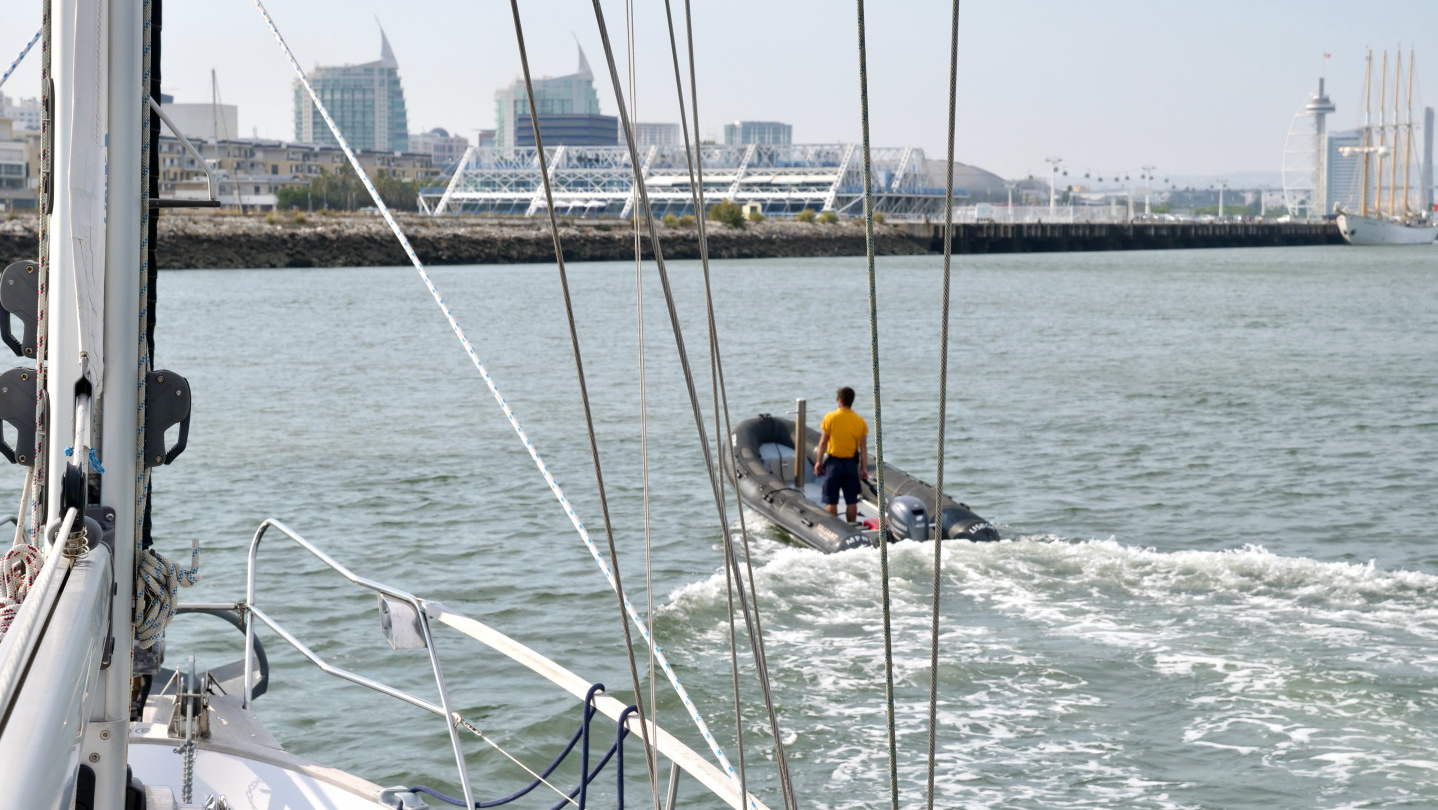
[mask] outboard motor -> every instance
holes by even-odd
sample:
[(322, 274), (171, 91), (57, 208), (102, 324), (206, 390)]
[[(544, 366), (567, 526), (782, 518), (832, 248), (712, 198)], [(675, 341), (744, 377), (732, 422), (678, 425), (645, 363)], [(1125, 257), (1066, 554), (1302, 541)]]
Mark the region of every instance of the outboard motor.
[(926, 507), (921, 499), (913, 496), (898, 496), (889, 501), (889, 531), (895, 540), (904, 540), (927, 541), (929, 537), (929, 524)]

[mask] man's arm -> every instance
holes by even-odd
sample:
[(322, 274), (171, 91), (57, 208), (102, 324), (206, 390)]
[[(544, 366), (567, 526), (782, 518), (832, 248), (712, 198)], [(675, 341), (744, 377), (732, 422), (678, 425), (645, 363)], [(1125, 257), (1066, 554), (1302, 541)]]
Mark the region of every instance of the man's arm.
[(859, 472), (860, 479), (868, 480), (867, 466), (868, 468), (867, 445), (867, 434), (859, 440), (859, 457), (860, 461)]
[(825, 448), (828, 446), (829, 434), (828, 430), (823, 430), (818, 444), (815, 448), (815, 456), (814, 473), (817, 475), (822, 475), (823, 464), (825, 457)]

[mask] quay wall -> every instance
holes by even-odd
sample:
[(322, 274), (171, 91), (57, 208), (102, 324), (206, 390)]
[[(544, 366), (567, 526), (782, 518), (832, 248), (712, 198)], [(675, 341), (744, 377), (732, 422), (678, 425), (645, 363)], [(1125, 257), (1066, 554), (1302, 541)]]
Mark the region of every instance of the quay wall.
[[(166, 213), (161, 216), (158, 251), (162, 269), (391, 266), (409, 263), (381, 217), (358, 215), (231, 215), (206, 212)], [(955, 253), (995, 253), (1196, 248), (1337, 244), (1342, 240), (1333, 224), (1207, 223), (1136, 223), (1128, 224), (1064, 223), (956, 224), (953, 245)], [(400, 220), (421, 260), (434, 265), (552, 263), (553, 243), (546, 222), (531, 220), (497, 220), (475, 217), (435, 218), (405, 214)], [(866, 252), (862, 223), (814, 224), (768, 221), (737, 230), (711, 222), (709, 245), (713, 259), (860, 256)], [(633, 235), (627, 224), (584, 222), (562, 225), (560, 235), (568, 261), (626, 260), (633, 257)], [(878, 225), (875, 248), (880, 255), (919, 255), (943, 251), (943, 228), (932, 224)], [(38, 255), (37, 217), (22, 215), (0, 221), (0, 263)], [(666, 259), (698, 259), (697, 229), (660, 227)]]
[[(986, 223), (955, 224), (952, 251), (960, 254), (1215, 248), (1292, 246), (1343, 244), (1343, 240), (1335, 223), (1277, 223), (1255, 222), (1214, 223), (1179, 222), (1089, 223)], [(942, 225), (911, 226), (916, 238), (928, 237), (931, 251), (942, 252), (944, 234)]]

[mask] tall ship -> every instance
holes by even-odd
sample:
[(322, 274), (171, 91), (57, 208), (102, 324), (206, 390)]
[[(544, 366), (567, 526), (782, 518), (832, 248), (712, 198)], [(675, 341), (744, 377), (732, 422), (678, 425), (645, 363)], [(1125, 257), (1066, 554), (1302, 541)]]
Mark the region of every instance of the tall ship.
[[(1377, 125), (1372, 122), (1372, 51), (1367, 54), (1365, 77), (1365, 106), (1361, 145), (1340, 148), (1341, 155), (1360, 157), (1360, 198), (1356, 211), (1341, 204), (1337, 206), (1337, 222), (1342, 235), (1349, 244), (1367, 246), (1432, 244), (1438, 236), (1438, 226), (1430, 212), (1412, 204), (1413, 193), (1420, 190), (1411, 184), (1414, 128), (1412, 112), (1415, 54), (1410, 51), (1406, 89), (1403, 83), (1402, 51), (1396, 52), (1392, 86), (1392, 119), (1388, 119), (1388, 54), (1384, 52), (1381, 70)], [(1400, 116), (1400, 95), (1406, 95), (1406, 116)]]

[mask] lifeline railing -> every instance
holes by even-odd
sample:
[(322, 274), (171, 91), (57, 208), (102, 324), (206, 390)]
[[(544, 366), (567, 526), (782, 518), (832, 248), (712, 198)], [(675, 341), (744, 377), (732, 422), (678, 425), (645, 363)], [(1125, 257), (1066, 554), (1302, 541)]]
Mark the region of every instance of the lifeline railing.
[[(245, 615), (244, 708), (250, 709), (254, 679), (255, 619), (264, 624), (327, 674), (366, 687), (445, 718), (466, 803), (473, 808), (475, 804), (458, 731), (464, 719), (453, 710), (429, 623), (432, 617), (517, 662), (581, 699), (588, 698), (591, 683), (511, 638), (475, 620), (451, 611), (439, 602), (425, 600), (392, 586), (358, 575), (278, 520), (268, 519), (259, 525), (249, 548), (245, 602), (239, 606)], [(351, 583), (413, 608), (415, 623), (427, 652), (440, 699), (439, 705), (375, 680), (328, 663), (256, 605), (256, 585), (260, 542), (270, 528), (275, 528)], [(653, 749), (672, 761), (666, 806), (672, 809), (676, 801), (678, 770), (684, 770), (735, 810), (743, 810), (745, 802), (736, 782), (672, 735), (646, 720)], [(594, 707), (641, 738), (639, 722), (618, 699), (601, 694), (593, 696)], [(747, 797), (749, 810), (770, 810), (751, 794)]]

